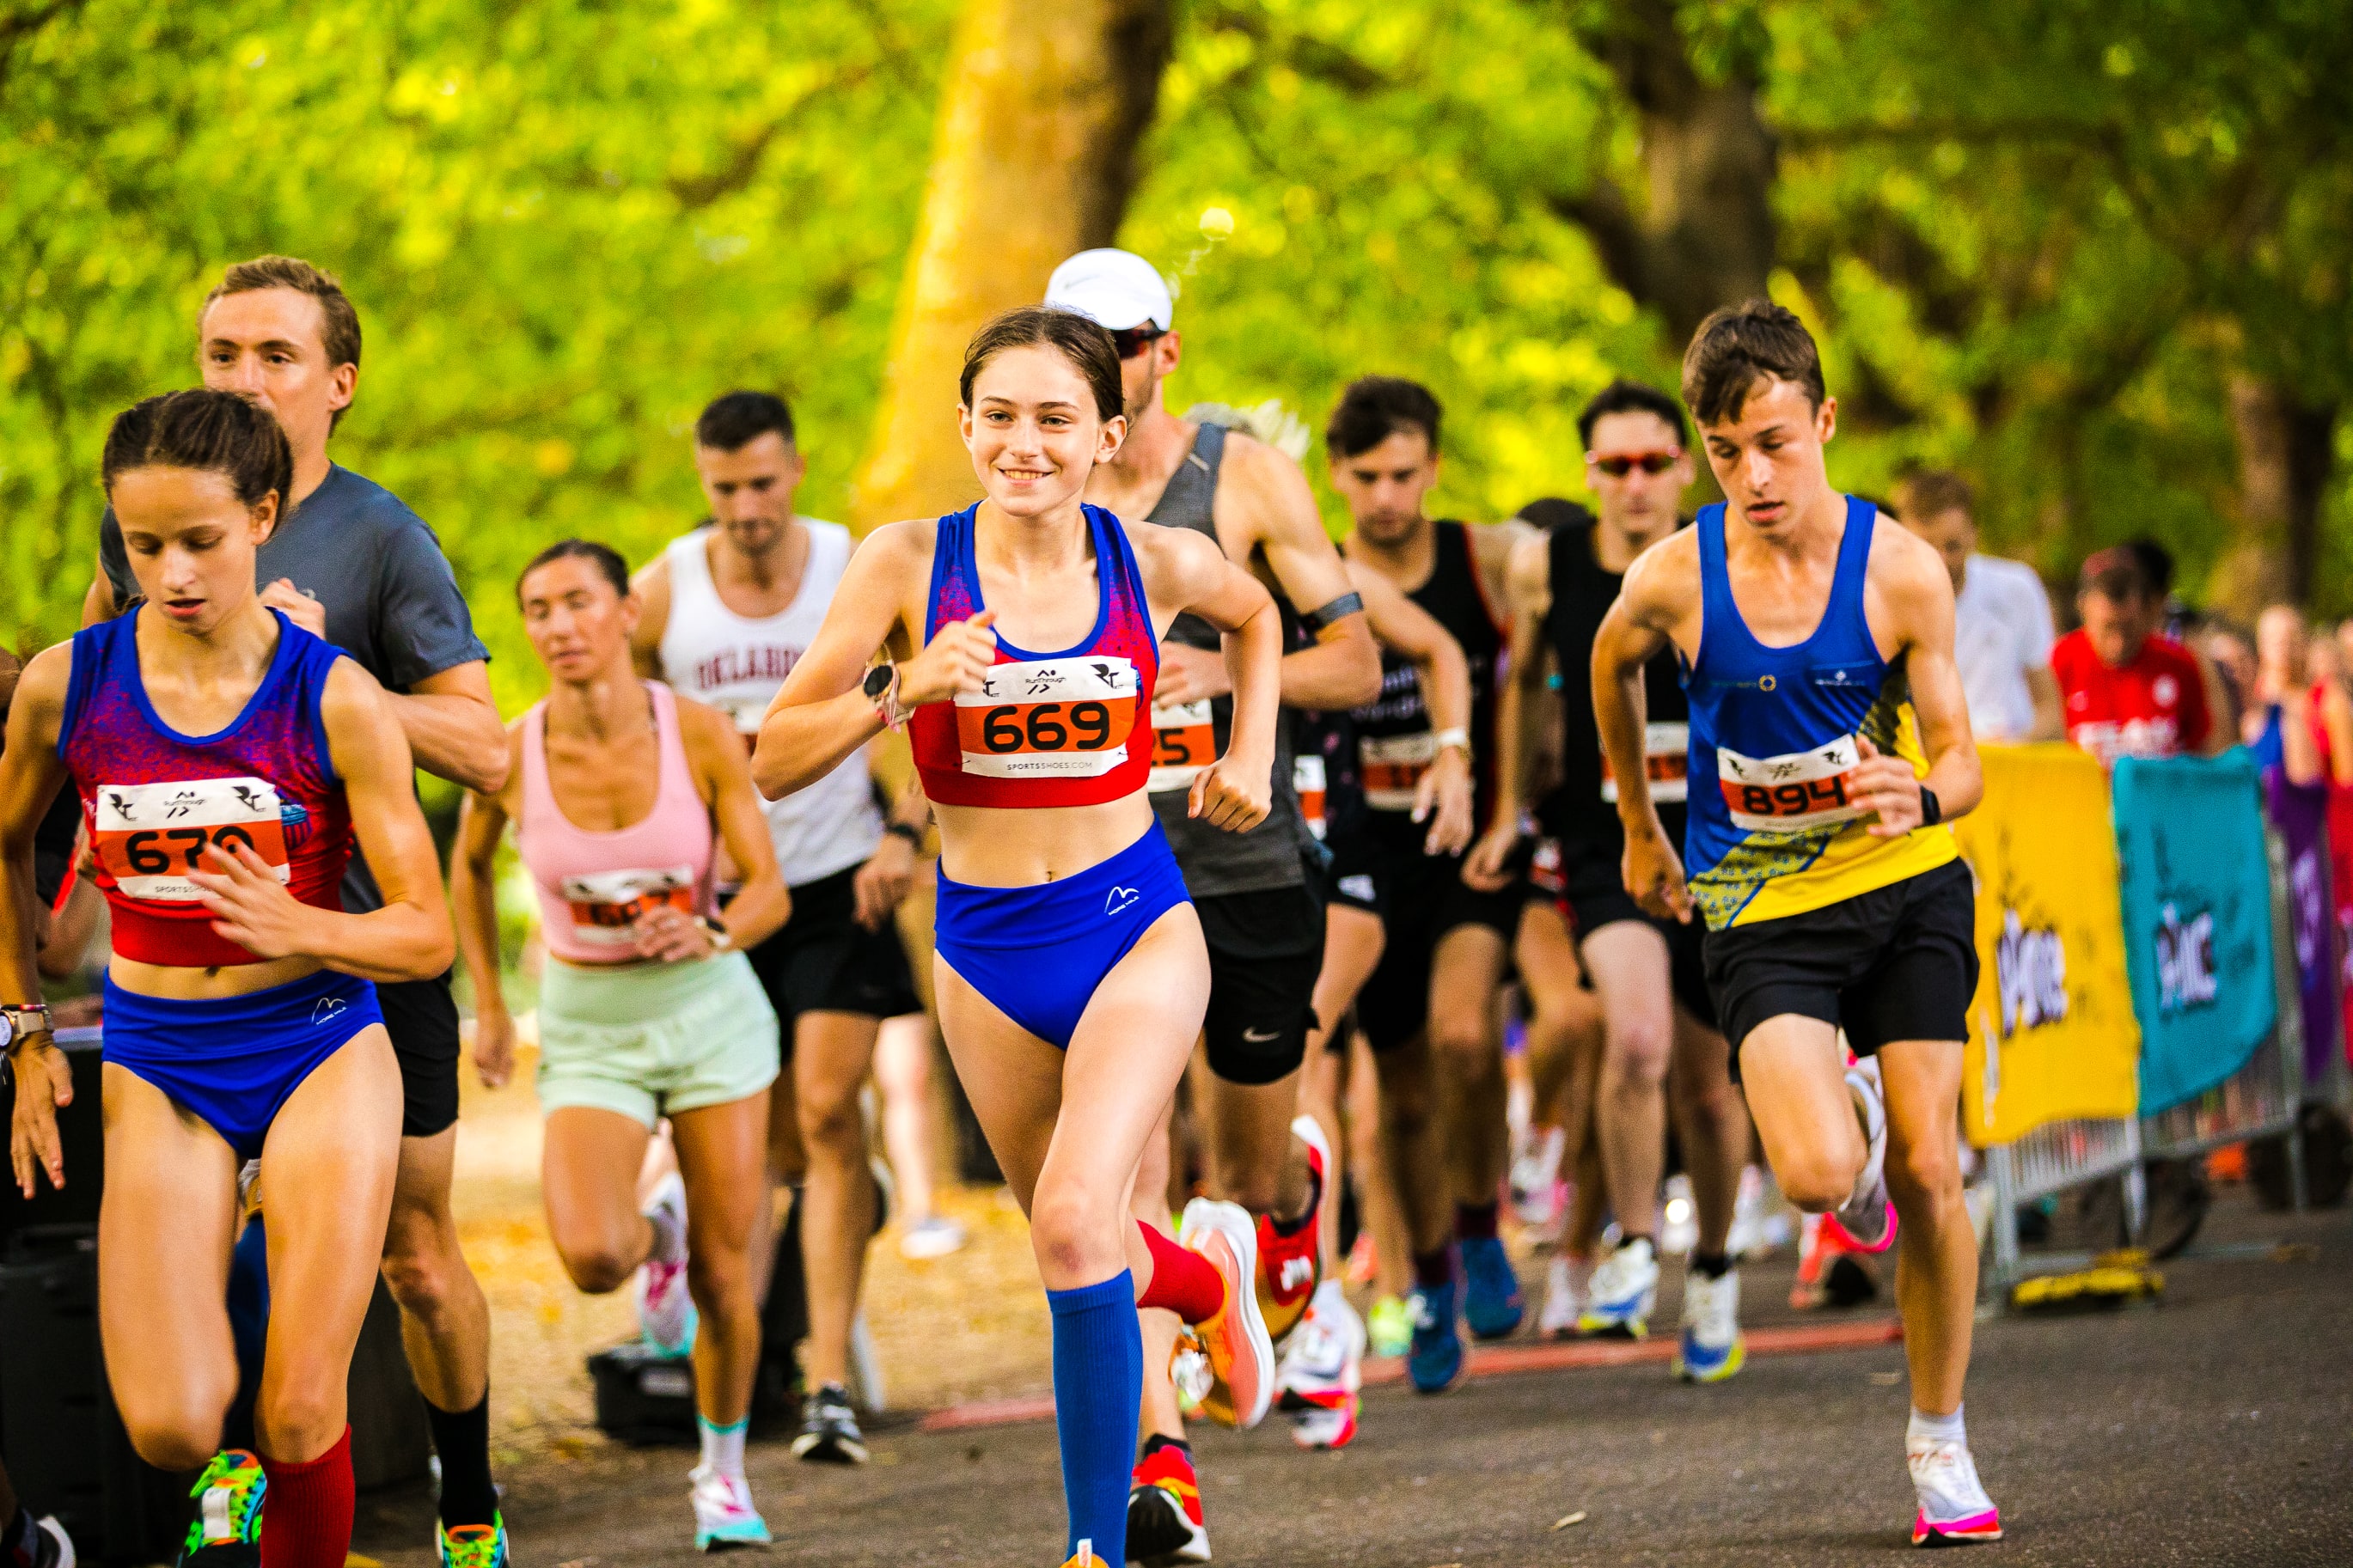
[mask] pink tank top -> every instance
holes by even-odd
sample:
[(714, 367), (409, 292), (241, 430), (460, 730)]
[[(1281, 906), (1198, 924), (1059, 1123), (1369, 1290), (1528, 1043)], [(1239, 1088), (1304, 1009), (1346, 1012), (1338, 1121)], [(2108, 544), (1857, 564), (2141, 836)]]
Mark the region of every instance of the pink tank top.
[(643, 681), (653, 705), (659, 761), (657, 796), (650, 813), (636, 823), (613, 832), (583, 829), (565, 818), (552, 793), (545, 762), (545, 703), (534, 704), (524, 718), (522, 800), (517, 836), (519, 852), (533, 879), (541, 907), (543, 939), (550, 954), (569, 962), (596, 965), (636, 961), (631, 926), (641, 914), (666, 903), (692, 916), (709, 909), (713, 837), (710, 813), (689, 771), (672, 690), (663, 683)]

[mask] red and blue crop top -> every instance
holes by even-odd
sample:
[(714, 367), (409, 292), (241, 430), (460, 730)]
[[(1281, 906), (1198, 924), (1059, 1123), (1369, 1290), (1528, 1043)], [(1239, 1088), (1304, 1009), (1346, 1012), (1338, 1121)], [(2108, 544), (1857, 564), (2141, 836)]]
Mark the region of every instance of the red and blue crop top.
[(332, 767), (319, 704), (339, 650), (275, 612), (280, 633), (268, 672), (234, 721), (208, 736), (183, 736), (156, 715), (141, 676), (134, 625), (142, 610), (78, 633), (57, 751), (80, 794), (101, 889), (111, 905), (113, 951), (135, 962), (177, 967), (227, 967), (262, 962), (247, 948), (216, 934), (189, 871), (212, 868), (203, 848), (241, 842), (253, 849), (303, 904), (340, 910), (339, 885), (351, 853), (351, 823), (343, 788)]
[[(927, 796), (938, 804), (1008, 808), (1087, 805), (1120, 799), (1145, 788), (1155, 736), (1147, 720), (1157, 673), (1157, 644), (1139, 570), (1119, 519), (1107, 510), (1089, 504), (1083, 508), (1093, 539), (1101, 608), (1092, 632), (1073, 647), (1053, 655), (1026, 652), (998, 636), (993, 668), (982, 689), (917, 708), (908, 720), (913, 752)], [(974, 550), (977, 505), (939, 520), (924, 641), (948, 621), (968, 618), (985, 609)]]

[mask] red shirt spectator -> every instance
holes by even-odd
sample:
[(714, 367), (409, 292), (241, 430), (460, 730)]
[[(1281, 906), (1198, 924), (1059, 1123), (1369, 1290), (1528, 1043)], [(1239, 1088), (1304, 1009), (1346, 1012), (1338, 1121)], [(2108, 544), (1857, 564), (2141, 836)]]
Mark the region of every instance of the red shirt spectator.
[(2146, 637), (2136, 655), (2119, 668), (2103, 662), (2086, 633), (2079, 628), (2057, 641), (2051, 660), (2062, 692), (2067, 737), (2110, 765), (2118, 756), (2165, 757), (2202, 751), (2213, 729), (2206, 700), (2202, 670), (2194, 654), (2184, 645), (2158, 635)]
[(2207, 668), (2189, 648), (2156, 632), (2163, 598), (2131, 546), (2098, 552), (2083, 563), (2077, 601), (2084, 626), (2058, 641), (2052, 655), (2068, 737), (2109, 766), (2120, 755), (2156, 758), (2217, 751), (2227, 738), (2219, 731)]

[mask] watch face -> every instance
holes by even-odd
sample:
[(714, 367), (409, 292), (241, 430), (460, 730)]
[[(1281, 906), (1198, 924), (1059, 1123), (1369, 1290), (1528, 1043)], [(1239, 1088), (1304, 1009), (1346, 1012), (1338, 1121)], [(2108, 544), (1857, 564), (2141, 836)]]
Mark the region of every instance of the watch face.
[(16, 1016), (12, 1013), (0, 1012), (0, 1051), (5, 1051), (15, 1043), (17, 1037), (17, 1026)]
[(892, 676), (892, 666), (885, 665), (876, 667), (869, 671), (863, 681), (863, 692), (870, 700), (879, 700), (890, 687)]

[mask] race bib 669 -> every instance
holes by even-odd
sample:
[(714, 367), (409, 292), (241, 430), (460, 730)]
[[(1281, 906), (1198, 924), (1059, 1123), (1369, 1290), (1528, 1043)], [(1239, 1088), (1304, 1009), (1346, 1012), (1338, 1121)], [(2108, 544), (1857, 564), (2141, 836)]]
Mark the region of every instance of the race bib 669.
[(958, 693), (954, 700), (964, 773), (1009, 779), (1099, 777), (1125, 762), (1125, 747), (1137, 718), (1139, 679), (1133, 662), (1125, 658), (1082, 656), (1061, 659), (1001, 663), (991, 668), (979, 691)]
[(227, 849), (240, 842), (259, 856), (280, 883), (290, 881), (285, 819), (304, 816), (300, 805), (283, 805), (273, 785), (254, 776), (101, 785), (94, 791), (93, 851), (98, 863), (127, 897), (153, 901), (194, 902), (203, 892), (189, 874), (219, 870), (203, 852), (208, 845)]
[(1757, 760), (1721, 746), (1717, 752), (1720, 788), (1734, 826), (1746, 831), (1797, 832), (1854, 819), (1864, 812), (1852, 803), (1851, 774), (1862, 761), (1856, 738), (1849, 735), (1803, 752)]

